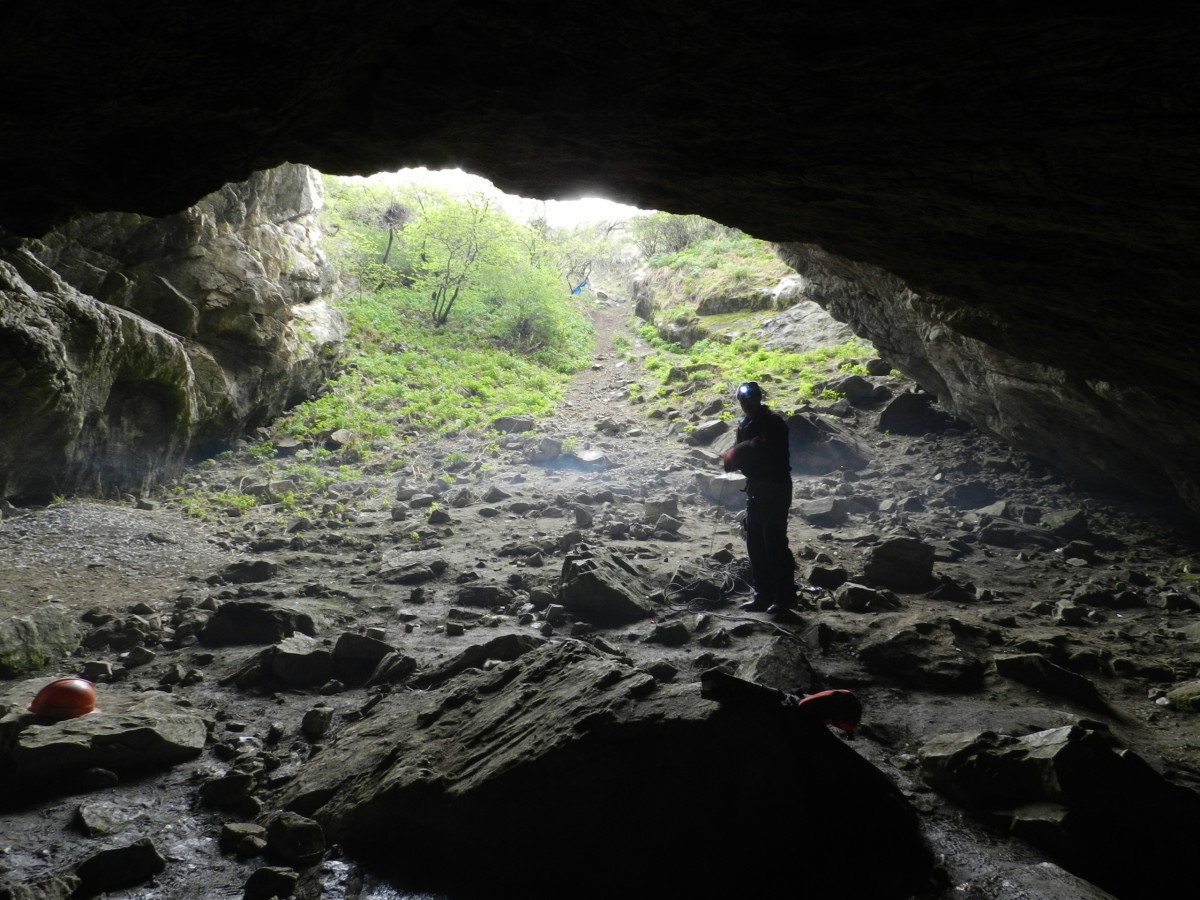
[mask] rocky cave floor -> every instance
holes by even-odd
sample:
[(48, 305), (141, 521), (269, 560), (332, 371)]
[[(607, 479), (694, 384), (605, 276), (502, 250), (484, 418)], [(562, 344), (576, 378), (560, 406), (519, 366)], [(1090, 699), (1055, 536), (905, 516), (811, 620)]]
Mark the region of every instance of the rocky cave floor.
[[(489, 449), (481, 438), (417, 439), (399, 471), (368, 473), (330, 487), (331, 516), (311, 509), (308, 524), (288, 532), (298, 516), (266, 501), (240, 517), (188, 518), (165, 492), (139, 504), (67, 500), (44, 508), (12, 510), (0, 525), (0, 619), (49, 604), (79, 616), (85, 644), (72, 657), (52, 662), (40, 676), (114, 671), (99, 693), (136, 688), (167, 690), (210, 720), (206, 750), (194, 761), (79, 786), (64, 778), (3, 802), (0, 883), (25, 884), (65, 871), (93, 852), (150, 836), (169, 865), (154, 882), (108, 894), (114, 897), (237, 897), (262, 860), (221, 850), (221, 825), (271, 811), (276, 790), (379, 695), (404, 687), (239, 687), (228, 680), (264, 649), (261, 645), (206, 646), (185, 626), (230, 599), (254, 598), (283, 603), (312, 617), (318, 637), (331, 645), (344, 632), (371, 633), (415, 660), (420, 673), (507, 631), (603, 640), (637, 664), (692, 681), (714, 664), (742, 665), (779, 639), (803, 647), (818, 682), (774, 685), (792, 692), (847, 686), (864, 702), (864, 722), (852, 746), (897, 782), (918, 811), (943, 875), (927, 897), (1078, 896), (1068, 884), (1021, 894), (1019, 872), (1049, 857), (1032, 846), (991, 830), (922, 784), (915, 751), (934, 734), (988, 730), (1017, 735), (1085, 720), (1097, 721), (1174, 783), (1200, 788), (1200, 718), (1159, 699), (1175, 686), (1196, 678), (1200, 656), (1200, 602), (1194, 574), (1200, 557), (1193, 528), (1118, 500), (1077, 488), (1043, 465), (964, 427), (913, 437), (877, 432), (878, 406), (856, 409), (838, 422), (870, 447), (874, 462), (858, 474), (796, 476), (796, 504), (827, 497), (860, 498), (843, 524), (821, 526), (794, 514), (789, 533), (801, 576), (814, 565), (844, 569), (858, 581), (866, 551), (896, 534), (919, 537), (935, 546), (939, 591), (896, 592), (900, 609), (852, 611), (835, 604), (831, 591), (803, 584), (799, 614), (781, 621), (739, 611), (744, 594), (689, 604), (668, 584), (678, 565), (731, 548), (735, 562), (743, 556), (736, 504), (721, 508), (697, 489), (696, 473), (717, 471), (712, 458), (627, 401), (627, 383), (641, 377), (637, 362), (613, 353), (611, 337), (624, 329), (630, 310), (619, 305), (599, 311), (596, 363), (578, 375), (560, 409), (537, 429), (603, 452), (608, 464), (529, 463), (526, 437), (515, 434)], [(939, 620), (949, 616), (979, 626), (995, 653), (1040, 652), (1093, 682), (1108, 710), (1036, 690), (988, 669), (980, 684), (939, 683), (934, 690), (901, 672), (870, 671), (855, 651), (860, 641), (895, 621)], [(551, 625), (524, 604), (556, 592), (566, 536), (577, 529), (586, 543), (622, 554), (663, 591), (658, 619), (615, 628), (592, 628), (563, 617)], [(1070, 549), (990, 544), (978, 538), (986, 517), (962, 504), (980, 480), (1016, 510), (1083, 511), (1088, 533)], [(384, 898), (401, 894), (335, 850), (299, 883), (312, 896)], [(230, 809), (202, 803), (201, 788), (245, 752), (270, 757), (270, 777)], [(417, 586), (387, 576), (397, 555), (417, 548), (444, 562), (445, 571)], [(191, 471), (210, 487), (263, 482), (262, 471), (247, 463), (220, 461)], [(642, 529), (645, 501), (677, 499), (679, 533)], [(500, 585), (511, 601), (500, 610), (462, 605), (464, 585)], [(334, 711), (326, 733), (305, 735), (301, 721), (314, 706)], [(659, 627), (679, 620), (689, 629), (677, 646), (649, 640)], [(404, 487), (439, 497), (436, 514), (396, 497)], [(79, 829), (81, 805), (109, 823), (90, 837)], [(1094, 597), (1122, 598), (1108, 607), (1077, 602), (1088, 584)], [(270, 562), (264, 581), (234, 563)], [(701, 420), (684, 395), (677, 403), (686, 422)], [(445, 462), (452, 451), (467, 459), (448, 473)], [(897, 393), (912, 386), (884, 377)], [(13, 710), (30, 699), (9, 694)]]

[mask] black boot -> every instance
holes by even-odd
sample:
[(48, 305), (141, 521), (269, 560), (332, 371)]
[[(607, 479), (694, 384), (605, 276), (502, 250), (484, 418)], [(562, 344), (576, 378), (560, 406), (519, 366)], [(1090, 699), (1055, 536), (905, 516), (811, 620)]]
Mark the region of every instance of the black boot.
[(769, 610), (771, 603), (759, 593), (755, 592), (749, 601), (743, 602), (740, 606), (741, 610), (748, 612), (764, 612)]

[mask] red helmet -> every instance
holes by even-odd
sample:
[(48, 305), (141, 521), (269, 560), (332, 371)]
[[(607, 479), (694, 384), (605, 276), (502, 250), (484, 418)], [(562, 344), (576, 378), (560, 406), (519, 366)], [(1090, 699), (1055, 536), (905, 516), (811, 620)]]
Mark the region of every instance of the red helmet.
[(37, 693), (29, 707), (29, 711), (35, 715), (61, 719), (73, 718), (85, 715), (95, 711), (95, 688), (91, 681), (77, 677), (67, 677), (55, 680), (45, 686)]
[(818, 692), (804, 697), (796, 702), (796, 706), (820, 717), (823, 721), (840, 729), (851, 735), (862, 718), (862, 704), (851, 691), (843, 689), (832, 689)]

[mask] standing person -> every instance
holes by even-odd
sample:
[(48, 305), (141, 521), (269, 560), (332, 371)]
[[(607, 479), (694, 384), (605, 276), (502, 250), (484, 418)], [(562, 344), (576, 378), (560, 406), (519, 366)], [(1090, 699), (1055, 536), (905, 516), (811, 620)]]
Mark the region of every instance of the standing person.
[(747, 550), (751, 566), (754, 591), (752, 599), (741, 605), (747, 611), (765, 611), (773, 615), (783, 614), (795, 606), (794, 561), (788, 545), (787, 521), (792, 495), (789, 454), (788, 426), (781, 416), (764, 405), (762, 389), (757, 382), (749, 381), (738, 386), (736, 396), (744, 415), (738, 426), (735, 445), (724, 455), (725, 471), (740, 470), (746, 477), (747, 502), (745, 520)]

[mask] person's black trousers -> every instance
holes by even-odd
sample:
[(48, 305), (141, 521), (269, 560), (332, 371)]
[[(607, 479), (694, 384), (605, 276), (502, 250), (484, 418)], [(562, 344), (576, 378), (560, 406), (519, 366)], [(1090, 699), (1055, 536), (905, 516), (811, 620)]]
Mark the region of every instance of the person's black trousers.
[(787, 524), (792, 495), (792, 483), (756, 482), (748, 484), (745, 523), (747, 550), (751, 566), (756, 599), (790, 606), (795, 599), (794, 560), (788, 545)]

